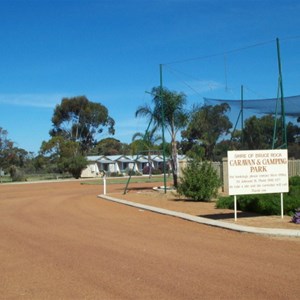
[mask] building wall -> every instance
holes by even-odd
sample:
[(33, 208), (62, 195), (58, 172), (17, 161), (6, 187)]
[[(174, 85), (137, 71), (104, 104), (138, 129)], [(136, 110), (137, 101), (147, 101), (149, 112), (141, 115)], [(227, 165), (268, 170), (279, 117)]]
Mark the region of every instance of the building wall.
[(101, 174), (99, 174), (99, 170), (98, 166), (96, 162), (93, 162), (91, 163), (82, 171), (81, 176), (82, 178), (86, 178), (95, 177), (101, 176)]

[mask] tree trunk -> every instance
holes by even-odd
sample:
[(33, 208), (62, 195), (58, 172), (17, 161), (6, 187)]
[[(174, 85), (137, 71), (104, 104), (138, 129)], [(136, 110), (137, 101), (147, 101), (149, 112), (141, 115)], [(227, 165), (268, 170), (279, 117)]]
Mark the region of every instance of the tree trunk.
[(176, 162), (175, 163), (174, 158), (172, 158), (171, 162), (172, 166), (173, 182), (174, 187), (177, 188), (178, 186), (178, 177), (177, 173)]
[(175, 133), (173, 130), (172, 135), (172, 139), (171, 143), (172, 147), (172, 165), (173, 183), (174, 187), (177, 188), (178, 184), (178, 165), (177, 150), (177, 146)]
[(148, 155), (148, 159), (149, 173), (149, 179), (152, 178), (152, 167), (151, 158), (151, 154), (149, 150)]

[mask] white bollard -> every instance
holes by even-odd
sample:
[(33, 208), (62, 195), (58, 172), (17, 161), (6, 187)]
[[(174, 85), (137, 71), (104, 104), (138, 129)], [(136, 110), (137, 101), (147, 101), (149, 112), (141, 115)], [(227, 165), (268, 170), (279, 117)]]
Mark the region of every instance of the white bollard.
[(103, 194), (106, 195), (106, 175), (104, 175), (103, 178)]

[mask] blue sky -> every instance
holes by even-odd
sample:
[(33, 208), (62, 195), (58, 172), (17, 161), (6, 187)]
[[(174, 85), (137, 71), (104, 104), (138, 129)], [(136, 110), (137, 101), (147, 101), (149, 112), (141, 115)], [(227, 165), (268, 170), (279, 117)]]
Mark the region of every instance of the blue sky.
[[(37, 153), (43, 140), (48, 140), (53, 110), (63, 97), (85, 95), (90, 100), (105, 105), (116, 122), (116, 139), (129, 143), (134, 132), (144, 132), (148, 124), (146, 120), (136, 119), (134, 115), (138, 106), (151, 102), (151, 96), (144, 92), (159, 84), (159, 64), (163, 64), (163, 85), (169, 89), (186, 93), (189, 107), (193, 104), (201, 104), (203, 97), (240, 99), (240, 84), (245, 85), (245, 98), (276, 97), (278, 72), (277, 66), (276, 37), (280, 38), (284, 91), (287, 96), (300, 94), (300, 2), (296, 0), (140, 0), (109, 1), (71, 0), (62, 1), (30, 0), (0, 0), (0, 126), (8, 131), (8, 136), (18, 147)], [(104, 133), (99, 139), (109, 137)]]

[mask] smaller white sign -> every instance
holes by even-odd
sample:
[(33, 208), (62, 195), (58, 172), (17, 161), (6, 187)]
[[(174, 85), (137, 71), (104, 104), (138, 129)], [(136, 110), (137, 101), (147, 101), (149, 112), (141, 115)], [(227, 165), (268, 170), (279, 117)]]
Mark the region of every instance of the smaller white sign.
[(272, 193), (284, 193), (289, 191), (288, 176), (288, 156), (286, 148), (279, 150), (254, 150), (232, 151), (228, 151), (228, 173), (229, 195), (257, 194)]

